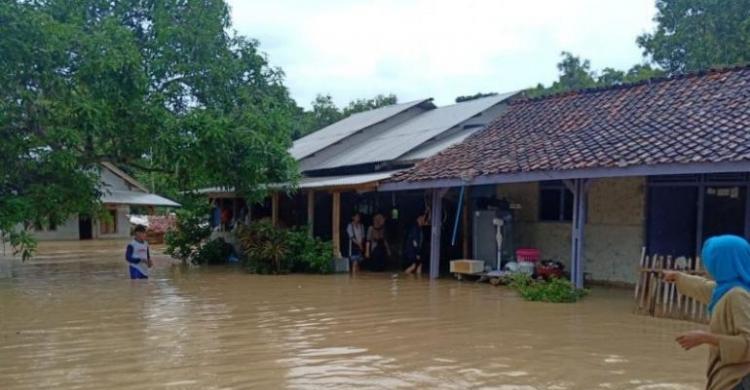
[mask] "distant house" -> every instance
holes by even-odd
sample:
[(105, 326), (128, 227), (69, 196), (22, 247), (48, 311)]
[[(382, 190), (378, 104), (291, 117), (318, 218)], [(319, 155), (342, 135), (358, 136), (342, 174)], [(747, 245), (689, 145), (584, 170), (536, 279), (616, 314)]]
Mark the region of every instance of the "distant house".
[(102, 204), (109, 214), (109, 218), (100, 220), (89, 216), (79, 215), (71, 216), (63, 225), (38, 227), (33, 230), (33, 235), (40, 240), (79, 240), (102, 238), (122, 238), (130, 236), (130, 228), (129, 215), (133, 207), (137, 207), (146, 212), (153, 211), (153, 207), (181, 207), (178, 203), (158, 195), (150, 193), (146, 187), (135, 179), (112, 164), (107, 162), (99, 164), (101, 178)]
[[(642, 246), (651, 254), (678, 256), (697, 256), (706, 237), (727, 233), (750, 237), (750, 67), (740, 67), (643, 82), (635, 84), (570, 92), (537, 99), (518, 99), (508, 104), (507, 112), (483, 130), (467, 138), (463, 142), (418, 163), (413, 168), (396, 174), (378, 187), (385, 191), (432, 190), (434, 211), (451, 201), (441, 201), (442, 194), (461, 188), (488, 190), (516, 205), (512, 240), (518, 245), (539, 248), (543, 258), (559, 259), (568, 264), (573, 282), (581, 286), (585, 274), (596, 280), (634, 282)], [(433, 226), (432, 241), (445, 242), (444, 228)], [(439, 248), (432, 252), (432, 265), (445, 263)]]
[(346, 254), (345, 240), (340, 234), (354, 211), (364, 212), (366, 220), (378, 211), (391, 217), (391, 233), (401, 232), (425, 206), (423, 191), (394, 194), (377, 192), (379, 184), (398, 172), (459, 142), (482, 129), (506, 110), (508, 101), (516, 93), (507, 93), (439, 107), (427, 99), (392, 105), (352, 115), (295, 141), (289, 152), (298, 161), (302, 176), (295, 195), (289, 197), (280, 192), (275, 194), (262, 206), (247, 205), (228, 188), (207, 188), (199, 191), (220, 202), (220, 207), (230, 208), (235, 216), (243, 217), (243, 209), (248, 208), (253, 219), (268, 217), (276, 223), (286, 225), (308, 225), (316, 236), (333, 240), (335, 255)]

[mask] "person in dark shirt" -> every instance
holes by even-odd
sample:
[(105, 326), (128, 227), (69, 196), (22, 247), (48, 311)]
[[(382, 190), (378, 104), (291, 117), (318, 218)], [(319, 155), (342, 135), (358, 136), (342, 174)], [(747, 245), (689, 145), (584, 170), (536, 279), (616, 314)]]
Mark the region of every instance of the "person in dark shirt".
[(416, 218), (416, 223), (408, 230), (404, 251), (404, 255), (407, 261), (408, 266), (404, 272), (408, 274), (412, 273), (421, 274), (423, 261), (421, 252), (424, 240), (423, 228), (426, 223), (426, 217), (423, 213)]

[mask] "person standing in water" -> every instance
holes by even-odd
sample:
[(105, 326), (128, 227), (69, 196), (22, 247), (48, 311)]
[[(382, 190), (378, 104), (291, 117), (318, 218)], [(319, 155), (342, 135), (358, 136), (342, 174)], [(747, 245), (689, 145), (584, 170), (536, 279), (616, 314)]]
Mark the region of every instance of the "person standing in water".
[(130, 278), (133, 279), (147, 279), (149, 274), (149, 268), (151, 268), (153, 264), (150, 257), (150, 253), (148, 244), (145, 239), (146, 237), (146, 228), (142, 225), (137, 225), (134, 230), (134, 239), (127, 245), (125, 258), (128, 262)]
[(386, 258), (390, 256), (391, 252), (386, 240), (385, 223), (385, 217), (380, 212), (373, 217), (373, 225), (368, 228), (367, 235), (367, 245), (365, 257), (369, 259), (372, 264), (371, 266), (373, 271), (385, 271), (385, 266)]
[(351, 264), (353, 273), (360, 271), (360, 264), (363, 259), (364, 249), (364, 242), (365, 238), (364, 227), (361, 222), (361, 215), (356, 211), (352, 216), (352, 220), (346, 228), (346, 232), (349, 239), (349, 257)]
[(713, 280), (676, 271), (664, 271), (664, 281), (676, 283), (679, 292), (707, 305), (710, 315), (709, 330), (695, 330), (681, 334), (675, 339), (683, 349), (688, 350), (706, 344), (709, 348), (706, 390), (750, 390), (750, 244), (743, 238), (731, 235), (724, 235), (711, 238), (705, 242), (702, 252), (702, 259), (706, 269)]
[(426, 223), (426, 216), (423, 213), (416, 218), (416, 224), (409, 229), (406, 239), (406, 243), (404, 251), (404, 255), (409, 265), (405, 271), (408, 274), (412, 273), (421, 274), (422, 268), (422, 257), (421, 253), (424, 239), (424, 234), (422, 230)]

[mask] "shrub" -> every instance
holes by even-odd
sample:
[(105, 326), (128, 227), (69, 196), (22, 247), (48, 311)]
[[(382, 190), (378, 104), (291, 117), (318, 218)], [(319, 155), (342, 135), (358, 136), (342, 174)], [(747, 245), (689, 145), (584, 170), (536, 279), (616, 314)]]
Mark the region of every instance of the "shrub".
[(232, 253), (233, 250), (231, 245), (225, 242), (222, 238), (220, 238), (203, 243), (197, 251), (191, 260), (193, 264), (204, 265), (208, 265), (225, 264)]
[(576, 289), (569, 281), (562, 279), (553, 277), (546, 281), (534, 280), (530, 276), (523, 274), (515, 274), (510, 277), (509, 286), (517, 291), (525, 300), (532, 301), (539, 301), (560, 303), (563, 302), (574, 302), (580, 299), (586, 295), (588, 291), (584, 289)]
[(207, 211), (203, 208), (196, 209), (185, 209), (178, 211), (175, 228), (167, 232), (165, 237), (166, 245), (166, 253), (181, 260), (185, 263), (189, 262), (195, 264), (220, 264), (225, 263), (232, 249), (227, 243), (220, 239), (208, 241), (211, 231), (207, 223)]
[(287, 230), (274, 227), (268, 220), (262, 220), (239, 228), (237, 234), (244, 251), (244, 263), (249, 272), (264, 274), (276, 274), (294, 272), (329, 273), (333, 271), (331, 260), (332, 249), (331, 244), (308, 236), (306, 228), (300, 228)]
[(332, 244), (319, 239), (310, 237), (306, 228), (291, 229), (287, 233), (287, 240), (289, 247), (289, 253), (292, 263), (292, 271), (297, 272), (319, 273), (324, 274), (333, 272), (332, 253)]
[(237, 236), (242, 246), (244, 253), (244, 264), (248, 271), (253, 273), (268, 274), (273, 274), (288, 273), (291, 269), (291, 263), (288, 259), (287, 255), (289, 251), (286, 240), (286, 232), (273, 226), (268, 220), (260, 220), (247, 226), (243, 225), (238, 228)]

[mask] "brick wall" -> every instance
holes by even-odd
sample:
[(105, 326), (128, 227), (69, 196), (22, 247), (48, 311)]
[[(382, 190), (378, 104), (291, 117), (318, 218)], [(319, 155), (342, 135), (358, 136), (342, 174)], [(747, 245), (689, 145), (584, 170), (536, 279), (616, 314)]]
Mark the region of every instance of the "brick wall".
[[(645, 212), (644, 203), (644, 178), (626, 178), (600, 179), (592, 181), (589, 193), (588, 218), (585, 230), (585, 265), (584, 272), (590, 273), (594, 280), (602, 281), (634, 283), (635, 279), (635, 269), (644, 241)], [(542, 251), (542, 258), (559, 260), (569, 266), (571, 226), (569, 222), (539, 222), (539, 187), (538, 183), (520, 183), (497, 186), (498, 196), (506, 197), (514, 203), (520, 204), (522, 208), (515, 213), (516, 221), (513, 237), (518, 246), (536, 247)]]

